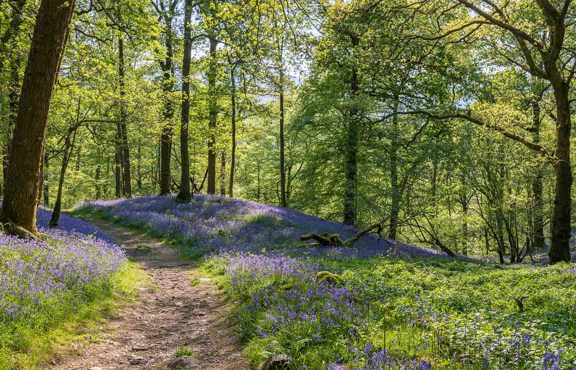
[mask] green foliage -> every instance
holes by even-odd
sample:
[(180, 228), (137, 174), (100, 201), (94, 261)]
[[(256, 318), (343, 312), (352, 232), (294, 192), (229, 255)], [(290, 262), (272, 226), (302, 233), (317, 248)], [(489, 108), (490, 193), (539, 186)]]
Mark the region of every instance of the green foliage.
[(186, 347), (178, 347), (175, 354), (176, 357), (184, 357), (191, 356), (193, 355), (193, 351), (190, 349)]

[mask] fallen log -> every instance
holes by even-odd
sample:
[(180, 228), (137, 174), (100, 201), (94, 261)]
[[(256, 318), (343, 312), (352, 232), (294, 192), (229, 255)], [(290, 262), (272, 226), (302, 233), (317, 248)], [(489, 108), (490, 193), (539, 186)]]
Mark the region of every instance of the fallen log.
[(379, 236), (382, 230), (382, 225), (380, 224), (375, 224), (357, 233), (352, 237), (348, 239), (343, 243), (345, 247), (351, 246), (359, 239), (365, 235), (371, 232), (375, 231), (376, 235), (377, 233)]
[(309, 233), (301, 235), (300, 240), (304, 241), (308, 241), (312, 240), (316, 241), (319, 245), (324, 246), (329, 246), (340, 247), (344, 245), (339, 234), (321, 233), (322, 234)]
[(314, 240), (318, 245), (328, 247), (350, 247), (362, 237), (367, 234), (371, 232), (375, 232), (378, 234), (380, 234), (382, 230), (382, 224), (374, 224), (367, 228), (360, 231), (350, 238), (343, 241), (339, 234), (323, 233), (318, 234), (314, 233), (309, 233), (301, 235), (300, 240), (307, 241)]

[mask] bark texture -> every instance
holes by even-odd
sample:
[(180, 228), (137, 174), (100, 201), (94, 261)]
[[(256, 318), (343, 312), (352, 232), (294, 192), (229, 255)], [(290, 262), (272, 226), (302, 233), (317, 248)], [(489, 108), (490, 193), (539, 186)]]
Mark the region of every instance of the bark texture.
[(571, 120), (569, 96), (569, 87), (563, 80), (559, 79), (553, 85), (556, 102), (556, 113), (557, 117), (556, 130), (556, 164), (555, 162), (556, 185), (554, 201), (554, 208), (552, 218), (552, 236), (551, 245), (549, 253), (550, 262), (553, 263), (571, 260), (570, 250), (571, 226), (571, 191), (572, 183), (571, 160), (570, 156)]

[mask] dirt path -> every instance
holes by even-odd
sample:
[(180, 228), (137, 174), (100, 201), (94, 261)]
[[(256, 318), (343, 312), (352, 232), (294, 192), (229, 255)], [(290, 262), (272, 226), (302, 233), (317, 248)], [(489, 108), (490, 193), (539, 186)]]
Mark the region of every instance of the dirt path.
[[(128, 254), (134, 257), (151, 277), (153, 286), (143, 287), (139, 293), (138, 303), (127, 305), (106, 326), (97, 343), (74, 347), (74, 355), (66, 355), (56, 359), (52, 369), (64, 370), (71, 369), (183, 369), (222, 370), (249, 369), (240, 353), (239, 345), (226, 320), (229, 309), (218, 290), (208, 279), (199, 278), (198, 284), (191, 284), (191, 275), (194, 271), (194, 264), (179, 259), (176, 251), (155, 240), (101, 221), (92, 222), (124, 245)], [(177, 363), (176, 351), (180, 346), (192, 350), (192, 355), (188, 357), (180, 357)]]

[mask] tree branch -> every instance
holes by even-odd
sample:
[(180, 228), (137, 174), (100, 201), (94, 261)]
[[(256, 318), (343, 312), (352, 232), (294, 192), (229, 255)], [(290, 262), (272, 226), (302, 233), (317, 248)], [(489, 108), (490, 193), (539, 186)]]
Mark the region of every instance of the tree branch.
[[(535, 47), (539, 50), (544, 50), (543, 45), (531, 36), (526, 32), (508, 23), (503, 20), (499, 19), (488, 13), (483, 10), (476, 5), (467, 0), (456, 0), (461, 4), (467, 8), (473, 11), (486, 20), (492, 24), (510, 32), (521, 39), (529, 43)], [(498, 9), (495, 11), (501, 16), (504, 14), (502, 10)], [(493, 5), (490, 1), (484, 1), (489, 5)], [(540, 0), (545, 1), (547, 0)]]
[(442, 120), (461, 119), (472, 123), (476, 125), (490, 129), (499, 133), (506, 137), (522, 144), (529, 149), (542, 155), (548, 158), (553, 158), (553, 157), (544, 146), (533, 142), (521, 136), (511, 132), (499, 126), (489, 124), (479, 118), (474, 117), (470, 114), (456, 113), (442, 114), (438, 114), (427, 111), (419, 110), (421, 111), (402, 112), (398, 114), (415, 114), (424, 115), (433, 119)]

